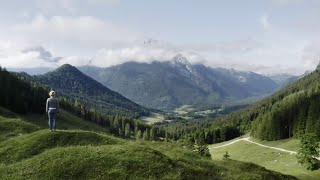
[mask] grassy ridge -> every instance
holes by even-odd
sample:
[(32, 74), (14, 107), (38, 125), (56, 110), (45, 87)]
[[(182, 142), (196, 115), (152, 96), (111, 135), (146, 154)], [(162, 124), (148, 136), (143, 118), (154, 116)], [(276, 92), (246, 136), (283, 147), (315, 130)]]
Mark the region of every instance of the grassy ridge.
[(25, 133), (30, 133), (40, 129), (41, 128), (33, 124), (23, 121), (19, 119), (10, 119), (0, 116), (0, 142), (1, 142), (11, 137), (18, 136), (16, 135), (21, 135)]
[(31, 134), (25, 135), (10, 139), (1, 143), (0, 144), (0, 161), (3, 163), (10, 163), (19, 161), (41, 153), (46, 150), (58, 147), (74, 146), (83, 145), (95, 145), (116, 144), (122, 141), (116, 139), (109, 136), (103, 136), (93, 132), (77, 131), (64, 131), (50, 132), (47, 130), (41, 130)]
[[(10, 125), (10, 130), (14, 131), (21, 132), (18, 136), (8, 136), (2, 135), (3, 140), (0, 144), (0, 179), (113, 179), (218, 179), (294, 179), (293, 177), (285, 176), (250, 163), (244, 163), (233, 161), (224, 162), (214, 161), (204, 158), (175, 142), (149, 142), (124, 140), (119, 138), (113, 137), (106, 134), (79, 130), (60, 130), (56, 132), (51, 132), (46, 129), (46, 121), (42, 121), (43, 116), (33, 115), (29, 115), (25, 117), (8, 118), (0, 117), (0, 128), (11, 123), (20, 125), (32, 129), (26, 131), (18, 126)], [(66, 112), (60, 113), (60, 120), (65, 118), (67, 122), (62, 122), (58, 125), (62, 125), (69, 129), (68, 124), (72, 124), (72, 128), (77, 127), (85, 127), (88, 129), (96, 129), (95, 125), (79, 119), (75, 119)], [(77, 125), (85, 122), (86, 126)]]
[(231, 161), (222, 163), (203, 158), (186, 149), (180, 147), (173, 143), (141, 143), (129, 142), (126, 144), (91, 146), (90, 145), (49, 148), (41, 154), (31, 156), (28, 158), (15, 163), (4, 164), (0, 165), (0, 179), (8, 178), (17, 179), (37, 179), (46, 177), (46, 179), (77, 179), (82, 178), (87, 179), (91, 178), (96, 179), (125, 179), (129, 178), (142, 179), (203, 179), (294, 179), (265, 169), (256, 165)]

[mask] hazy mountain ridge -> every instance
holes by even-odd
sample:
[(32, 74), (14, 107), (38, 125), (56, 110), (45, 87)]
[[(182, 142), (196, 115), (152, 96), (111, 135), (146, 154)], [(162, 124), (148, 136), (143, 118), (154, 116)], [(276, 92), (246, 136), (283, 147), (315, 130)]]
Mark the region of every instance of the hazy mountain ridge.
[(83, 66), (79, 68), (82, 72), (105, 85), (107, 87), (122, 94), (137, 103), (147, 107), (165, 110), (171, 110), (185, 104), (213, 104), (229, 102), (236, 100), (243, 99), (253, 96), (257, 96), (274, 92), (277, 88), (277, 84), (268, 77), (251, 72), (244, 72), (219, 68), (212, 68), (199, 64), (191, 65), (186, 58), (179, 54), (172, 59), (173, 60), (162, 62), (155, 61), (151, 63), (144, 63), (130, 62), (106, 68), (101, 68), (90, 66)]

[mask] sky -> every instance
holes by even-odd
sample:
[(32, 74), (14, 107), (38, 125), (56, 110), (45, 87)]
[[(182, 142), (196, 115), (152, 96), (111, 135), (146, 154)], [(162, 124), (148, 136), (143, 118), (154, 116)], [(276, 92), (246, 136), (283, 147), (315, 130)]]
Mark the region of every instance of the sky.
[(314, 70), (320, 61), (320, 9), (320, 1), (316, 0), (199, 0), (74, 0), (30, 0), (26, 1), (18, 0), (0, 0), (0, 66), (10, 68), (27, 68), (44, 67), (55, 68), (63, 64), (68, 63), (76, 66), (87, 65), (93, 65), (101, 67), (108, 67), (130, 61), (145, 62), (149, 63), (153, 61), (166, 61), (170, 60), (179, 53), (186, 57), (192, 64), (201, 63), (211, 67), (222, 67), (255, 72), (263, 74), (274, 74), (287, 73), (297, 75), (303, 74), (306, 70)]

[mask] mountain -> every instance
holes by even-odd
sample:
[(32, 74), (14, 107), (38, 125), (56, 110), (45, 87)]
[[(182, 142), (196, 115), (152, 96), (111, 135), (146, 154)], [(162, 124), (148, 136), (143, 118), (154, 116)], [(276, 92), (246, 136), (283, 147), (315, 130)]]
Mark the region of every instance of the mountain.
[(255, 96), (260, 96), (274, 92), (277, 88), (277, 84), (267, 77), (251, 72), (244, 72), (219, 68), (212, 68), (199, 64), (195, 65), (191, 65), (186, 58), (179, 54), (169, 61), (161, 62), (155, 61), (151, 63), (145, 63), (129, 62), (119, 65), (106, 68), (102, 68), (91, 66), (83, 66), (78, 68), (85, 74), (100, 82), (107, 87), (122, 94), (133, 101), (141, 105), (152, 108), (164, 110), (172, 110), (185, 104), (196, 105), (209, 105), (223, 103), (229, 103)]
[(274, 74), (276, 75), (271, 75), (269, 76), (273, 81), (277, 83), (278, 87), (278, 89), (282, 89), (289, 85), (289, 84), (293, 83), (304, 76), (306, 75), (298, 76), (296, 76), (288, 74)]
[(148, 114), (149, 110), (137, 104), (122, 96), (122, 95), (107, 88), (100, 83), (82, 73), (76, 67), (66, 64), (53, 71), (47, 73), (43, 75), (34, 76), (34, 80), (42, 84), (48, 85), (52, 89), (54, 89), (58, 93), (75, 100), (88, 105), (90, 107), (94, 107), (103, 112), (114, 114), (128, 114), (132, 115), (137, 116)]
[(276, 74), (268, 76), (269, 77), (275, 82), (279, 85), (281, 86), (286, 83), (289, 79), (297, 78), (297, 76), (292, 75), (283, 73), (281, 74)]

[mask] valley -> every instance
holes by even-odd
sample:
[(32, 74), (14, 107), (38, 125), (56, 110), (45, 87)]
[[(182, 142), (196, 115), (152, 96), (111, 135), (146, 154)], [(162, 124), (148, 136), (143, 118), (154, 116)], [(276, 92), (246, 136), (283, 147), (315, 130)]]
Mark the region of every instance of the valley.
[[(8, 159), (3, 158), (4, 164), (0, 165), (0, 169), (6, 176), (18, 178), (22, 172), (15, 174), (15, 168), (26, 168), (24, 161), (28, 163), (37, 163), (48, 156), (52, 152), (59, 154), (61, 150), (66, 154), (75, 151), (83, 152), (80, 156), (87, 154), (87, 145), (100, 146), (95, 149), (89, 149), (94, 152), (105, 153), (105, 146), (110, 146), (109, 140), (101, 141), (102, 137), (112, 136), (111, 139), (128, 145), (123, 148), (136, 150), (136, 146), (146, 148), (142, 151), (159, 151), (166, 156), (167, 152), (162, 150), (168, 147), (189, 151), (195, 151), (198, 141), (208, 144), (213, 161), (201, 156), (197, 153), (194, 155), (204, 158), (205, 164), (215, 163), (214, 164), (228, 169), (229, 175), (227, 176), (220, 174), (222, 179), (229, 178), (241, 177), (232, 173), (229, 167), (238, 168), (243, 165), (239, 161), (254, 163), (273, 171), (297, 177), (302, 179), (317, 178), (319, 170), (308, 173), (297, 161), (296, 154), (299, 142), (297, 139), (281, 140), (291, 134), (297, 138), (303, 127), (306, 132), (317, 134), (318, 125), (311, 128), (310, 122), (318, 122), (309, 118), (317, 116), (318, 102), (313, 98), (318, 96), (317, 80), (320, 73), (316, 70), (308, 75), (271, 96), (251, 105), (237, 104), (232, 106), (212, 105), (184, 105), (168, 112), (145, 108), (108, 89), (101, 84), (83, 74), (74, 67), (69, 65), (64, 65), (55, 71), (39, 76), (31, 76), (22, 73), (12, 74), (2, 70), (0, 75), (5, 78), (11, 79), (17, 83), (7, 86), (14, 90), (20, 84), (24, 86), (20, 91), (35, 94), (41, 94), (38, 99), (29, 98), (25, 101), (31, 105), (26, 109), (18, 109), (11, 104), (17, 100), (1, 102), (8, 108), (12, 107), (18, 114), (4, 108), (0, 108), (1, 118), (0, 128), (4, 130), (0, 137), (4, 147), (2, 152)], [(37, 109), (38, 105), (33, 102), (45, 98), (43, 93), (48, 85), (61, 92), (61, 102), (66, 109), (62, 110), (58, 117), (61, 122), (58, 126), (64, 131), (58, 131), (58, 137), (53, 137), (46, 131), (47, 121), (41, 110)], [(301, 116), (296, 116), (289, 122), (281, 120), (296, 128), (288, 129), (286, 124), (281, 124), (284, 130), (271, 128), (260, 131), (258, 121), (273, 121), (274, 119), (261, 118), (271, 112), (262, 110), (269, 107), (274, 112), (273, 116), (285, 117), (280, 114), (291, 112), (291, 110), (286, 109), (288, 104), (293, 108), (303, 103), (305, 108), (309, 106), (305, 124), (300, 127), (293, 121), (302, 121), (302, 119), (294, 119)], [(42, 144), (42, 138), (53, 138), (51, 143), (40, 145), (38, 149), (30, 150), (30, 155), (9, 154), (9, 148), (13, 153), (27, 150), (19, 149), (34, 147), (21, 144), (36, 141)], [(211, 169), (203, 169), (199, 172), (191, 170), (189, 179), (199, 173), (206, 178), (217, 177), (216, 172), (209, 173)], [(70, 137), (71, 149), (60, 149), (60, 135)], [(94, 103), (97, 97), (109, 107), (113, 107), (117, 111), (106, 111), (98, 104)], [(250, 132), (254, 138), (270, 141), (256, 142), (258, 140), (247, 137), (240, 139), (232, 140)], [(222, 157), (227, 150), (233, 160), (221, 161)], [(169, 177), (176, 179), (184, 179), (184, 175), (172, 173)], [(27, 168), (32, 177), (37, 177), (40, 173)], [(119, 150), (123, 152), (122, 148), (116, 143), (116, 147), (110, 147), (115, 153)], [(250, 171), (250, 173), (259, 173), (252, 176), (259, 177), (266, 170), (258, 171)], [(70, 177), (77, 177), (77, 171), (72, 170)], [(95, 134), (86, 134), (87, 131), (97, 133), (99, 137), (90, 137)], [(152, 171), (150, 177), (158, 177), (158, 172)], [(50, 83), (50, 76), (56, 76), (55, 83)], [(273, 110), (275, 104), (284, 110), (280, 111)], [(61, 78), (63, 76), (72, 79), (74, 83), (70, 84), (68, 80)], [(109, 166), (109, 163), (99, 162), (98, 166)], [(90, 142), (98, 144), (92, 144), (85, 141), (87, 135), (91, 138)], [(165, 162), (171, 162), (175, 155), (166, 157), (159, 157), (172, 159)], [(266, 137), (260, 135), (265, 135), (266, 131), (272, 131), (281, 133), (268, 133)], [(106, 173), (102, 177), (113, 177), (113, 174)], [(92, 175), (80, 173), (81, 176), (92, 177)], [(37, 140), (28, 140), (29, 137), (37, 137)], [(119, 116), (118, 112), (125, 112), (123, 116)], [(149, 112), (148, 116), (143, 116), (143, 112)], [(98, 167), (97, 174), (103, 174)], [(16, 96), (8, 96), (12, 99), (18, 98)], [(73, 100), (67, 100), (76, 94)], [(140, 110), (141, 114), (136, 114), (136, 110)], [(125, 166), (120, 171), (127, 171)], [(195, 164), (190, 167), (198, 169)], [(90, 157), (96, 157), (96, 154), (91, 154)], [(97, 87), (93, 91), (89, 87)], [(62, 143), (70, 141), (62, 139)], [(19, 94), (19, 96), (24, 97), (24, 93)], [(16, 129), (15, 124), (21, 124)], [(209, 174), (202, 174), (205, 170)], [(242, 176), (249, 177), (249, 173)], [(2, 94), (0, 98), (6, 99)], [(144, 178), (147, 174), (141, 174)], [(168, 177), (160, 176), (165, 179)], [(271, 174), (266, 176), (275, 176)], [(294, 113), (302, 113), (298, 111)]]
[(200, 1), (100, 0), (34, 0), (24, 1), (1, 1), (0, 13), (0, 180), (58, 180), (62, 179), (99, 180), (288, 180), (320, 180), (320, 12), (320, 0), (268, 0), (260, 1), (246, 0), (220, 1), (204, 0)]

